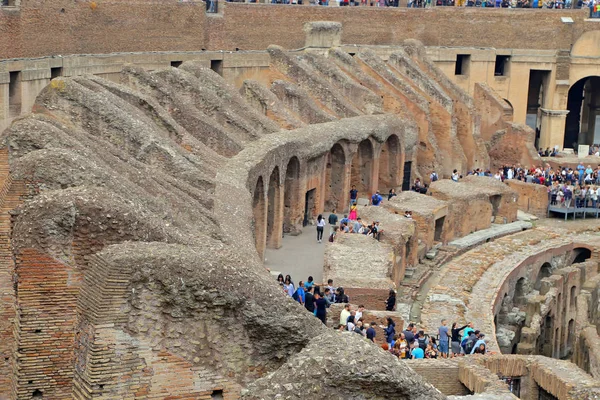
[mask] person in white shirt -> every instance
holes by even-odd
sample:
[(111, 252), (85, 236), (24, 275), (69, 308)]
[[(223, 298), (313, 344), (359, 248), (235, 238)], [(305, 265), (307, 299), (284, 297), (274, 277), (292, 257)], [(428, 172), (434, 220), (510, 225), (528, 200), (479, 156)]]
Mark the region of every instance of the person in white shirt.
[(321, 214), (319, 214), (317, 218), (317, 222), (316, 226), (317, 232), (317, 242), (321, 244), (322, 240), (324, 228), (326, 224), (325, 220)]
[(350, 309), (350, 304), (348, 303), (347, 302), (344, 306), (344, 308), (340, 314), (339, 325), (340, 327), (344, 327), (345, 329), (347, 322), (348, 318), (351, 314)]
[(358, 310), (355, 314), (355, 321), (358, 322), (362, 317), (362, 316), (364, 309), (364, 305), (359, 305)]

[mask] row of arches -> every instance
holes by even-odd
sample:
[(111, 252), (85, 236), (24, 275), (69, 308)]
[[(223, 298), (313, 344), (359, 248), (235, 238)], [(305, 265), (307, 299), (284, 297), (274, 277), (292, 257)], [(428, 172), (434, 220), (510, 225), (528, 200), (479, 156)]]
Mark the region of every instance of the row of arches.
[(283, 234), (296, 234), (301, 232), (301, 227), (314, 220), (318, 214), (335, 210), (341, 214), (349, 208), (349, 191), (354, 185), (360, 198), (369, 198), (377, 190), (383, 192), (393, 188), (399, 190), (402, 183), (400, 179), (403, 175), (404, 154), (399, 136), (392, 134), (382, 144), (370, 137), (358, 143), (352, 143), (344, 140), (336, 142), (326, 153), (309, 160), (302, 160), (294, 155), (284, 164), (285, 171), (281, 171), (279, 166), (274, 166), (268, 175), (259, 175), (256, 180), (252, 194), (253, 200), (253, 226), (256, 246), (259, 257), (263, 260), (266, 247), (275, 248), (280, 247)]

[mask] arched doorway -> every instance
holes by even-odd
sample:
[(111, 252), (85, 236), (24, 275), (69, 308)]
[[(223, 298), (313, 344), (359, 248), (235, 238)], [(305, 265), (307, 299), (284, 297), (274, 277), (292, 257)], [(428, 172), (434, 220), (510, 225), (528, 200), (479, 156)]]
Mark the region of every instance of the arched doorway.
[(262, 176), (257, 179), (253, 197), (253, 220), (255, 244), (259, 257), (262, 261), (264, 258), (264, 253), (266, 242), (266, 205), (264, 191), (264, 185)]
[(583, 144), (591, 145), (600, 143), (600, 77), (596, 76), (592, 76), (581, 79), (572, 85), (568, 92), (567, 107), (569, 111), (566, 117), (564, 140), (564, 147), (577, 149), (576, 145)]
[(351, 176), (351, 185), (355, 185), (359, 193), (358, 197), (369, 197), (371, 194), (371, 182), (373, 163), (373, 147), (371, 141), (366, 139), (359, 143), (358, 150), (352, 159)]
[(590, 250), (586, 248), (575, 248), (573, 251), (574, 258), (572, 264), (585, 262), (587, 260), (592, 257), (591, 256), (591, 250)]
[(400, 167), (400, 143), (398, 137), (395, 135), (391, 135), (382, 146), (379, 161), (379, 179), (378, 186), (379, 190), (387, 192), (392, 188), (396, 188), (398, 185), (398, 179)]
[(270, 176), (267, 197), (268, 204), (267, 207), (267, 224), (266, 241), (268, 246), (272, 248), (276, 248), (280, 247), (283, 227), (283, 214), (281, 208), (282, 204), (281, 193), (279, 168), (275, 167)]
[(283, 229), (284, 233), (296, 233), (300, 231), (302, 215), (302, 208), (301, 195), (299, 191), (299, 186), (300, 166), (298, 158), (294, 156), (289, 161), (286, 169), (286, 173), (284, 193), (284, 212)]
[(345, 168), (346, 157), (343, 147), (337, 142), (332, 148), (328, 156), (325, 188), (326, 192), (325, 197), (325, 213), (334, 210), (341, 212), (346, 206), (345, 201), (347, 196), (344, 192)]
[(542, 279), (549, 277), (552, 273), (552, 267), (550, 263), (547, 262), (542, 265), (538, 274), (534, 288), (534, 289), (539, 291), (541, 288), (541, 283)]

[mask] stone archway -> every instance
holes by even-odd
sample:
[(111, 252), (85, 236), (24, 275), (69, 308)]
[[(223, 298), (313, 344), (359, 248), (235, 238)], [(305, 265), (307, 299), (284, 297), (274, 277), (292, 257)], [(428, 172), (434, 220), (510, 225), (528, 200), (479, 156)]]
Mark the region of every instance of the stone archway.
[(353, 156), (351, 170), (351, 185), (355, 186), (358, 191), (358, 197), (370, 197), (372, 189), (372, 178), (374, 150), (371, 142), (368, 138), (359, 143), (357, 152)]
[(283, 221), (282, 192), (280, 182), (279, 168), (275, 167), (270, 176), (267, 197), (267, 217), (266, 240), (267, 246), (271, 248), (277, 248), (281, 247), (281, 241), (283, 233)]
[(328, 155), (325, 188), (325, 213), (336, 209), (339, 213), (346, 208), (346, 201), (348, 196), (345, 192), (344, 184), (346, 177), (345, 167), (346, 157), (344, 149), (341, 144), (337, 143), (332, 148)]
[(289, 161), (286, 170), (284, 193), (284, 207), (283, 228), (283, 232), (295, 234), (301, 232), (302, 216), (302, 204), (300, 190), (300, 164), (298, 158), (294, 156)]
[(534, 289), (539, 291), (541, 288), (541, 283), (542, 279), (551, 276), (552, 272), (552, 266), (550, 263), (546, 262), (541, 267), (537, 276), (535, 284)]
[(382, 146), (379, 159), (379, 176), (378, 189), (386, 192), (393, 188), (397, 188), (399, 184), (399, 179), (401, 166), (400, 153), (401, 155), (400, 146), (400, 141), (396, 135), (390, 135), (386, 141)]
[(254, 191), (253, 198), (253, 220), (255, 244), (260, 259), (264, 261), (264, 253), (266, 245), (266, 241), (267, 223), (266, 219), (267, 215), (267, 204), (265, 200), (264, 183), (261, 175), (257, 180)]
[(600, 76), (590, 76), (581, 79), (574, 83), (569, 89), (567, 101), (567, 108), (569, 112), (566, 117), (564, 140), (564, 147), (577, 149), (574, 144), (600, 144)]

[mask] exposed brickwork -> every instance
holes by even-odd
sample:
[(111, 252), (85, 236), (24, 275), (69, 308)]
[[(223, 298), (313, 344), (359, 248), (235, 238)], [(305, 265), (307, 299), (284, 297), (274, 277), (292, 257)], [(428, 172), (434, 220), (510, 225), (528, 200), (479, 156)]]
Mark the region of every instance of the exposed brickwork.
[(518, 181), (513, 179), (505, 181), (511, 189), (512, 189), (519, 194), (518, 203), (518, 209), (540, 217), (546, 216), (548, 204), (548, 190), (544, 185), (540, 185)]
[(445, 395), (466, 395), (470, 393), (466, 386), (459, 380), (459, 364), (458, 359), (447, 359), (427, 360), (405, 360), (406, 364)]
[(72, 350), (74, 335), (75, 315), (78, 287), (71, 282), (73, 267), (61, 263), (34, 249), (25, 249), (17, 256), (16, 269), (18, 284), (17, 316), (15, 323), (17, 350), (15, 354), (15, 368), (14, 397), (18, 399), (30, 399), (34, 390), (39, 390), (50, 398), (70, 397), (73, 373)]

